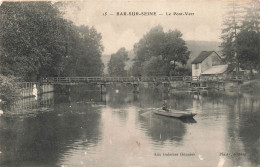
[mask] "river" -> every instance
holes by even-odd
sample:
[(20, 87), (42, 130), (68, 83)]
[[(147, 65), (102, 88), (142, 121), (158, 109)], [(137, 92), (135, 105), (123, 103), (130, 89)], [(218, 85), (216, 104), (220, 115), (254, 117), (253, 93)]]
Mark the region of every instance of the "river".
[[(98, 87), (80, 86), (72, 86), (69, 92), (61, 89), (41, 95), (37, 99), (33, 97), (20, 100), (14, 105), (10, 107), (10, 111), (0, 117), (0, 166), (112, 166), (189, 166), (193, 167), (224, 166), (260, 166), (260, 135), (259, 131), (260, 125), (260, 97), (234, 92), (211, 92), (202, 94), (176, 93), (165, 93), (158, 89), (140, 89), (140, 94), (134, 94), (131, 87), (117, 86), (108, 87), (106, 93), (101, 94)], [(193, 119), (187, 119), (183, 120), (154, 115), (152, 110), (161, 106), (165, 99), (172, 108), (182, 110), (188, 109), (198, 114)]]

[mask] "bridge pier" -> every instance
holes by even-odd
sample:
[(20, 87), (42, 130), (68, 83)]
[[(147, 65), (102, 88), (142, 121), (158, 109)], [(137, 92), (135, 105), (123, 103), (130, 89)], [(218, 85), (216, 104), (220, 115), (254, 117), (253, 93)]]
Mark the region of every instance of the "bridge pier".
[(164, 92), (169, 92), (170, 90), (170, 83), (163, 83), (163, 88)]
[(135, 93), (133, 95), (133, 101), (135, 102), (139, 100), (139, 94)]
[(106, 93), (106, 84), (104, 83), (105, 84), (100, 84), (100, 86), (101, 94)]
[(36, 85), (35, 83), (37, 90), (37, 94), (38, 96), (44, 93), (42, 92), (44, 91), (41, 83), (37, 83)]
[(133, 93), (139, 93), (139, 84), (133, 84), (133, 89), (134, 87)]
[(104, 102), (106, 105), (106, 93), (102, 93), (102, 91), (100, 97), (101, 102)]
[(71, 91), (71, 86), (70, 85), (66, 85), (66, 90), (67, 90), (66, 94), (70, 97)]

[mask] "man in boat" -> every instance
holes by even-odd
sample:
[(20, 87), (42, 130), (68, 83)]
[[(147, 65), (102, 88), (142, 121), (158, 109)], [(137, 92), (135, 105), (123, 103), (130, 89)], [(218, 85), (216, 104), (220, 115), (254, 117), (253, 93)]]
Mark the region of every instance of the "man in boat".
[(167, 112), (169, 112), (169, 108), (166, 100), (165, 99), (163, 105), (162, 109)]

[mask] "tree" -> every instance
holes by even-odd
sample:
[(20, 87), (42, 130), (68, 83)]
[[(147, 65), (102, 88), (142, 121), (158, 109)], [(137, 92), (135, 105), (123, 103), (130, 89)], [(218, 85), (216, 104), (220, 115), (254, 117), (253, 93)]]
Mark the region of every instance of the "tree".
[(223, 26), (221, 38), (222, 38), (222, 42), (220, 47), (222, 48), (222, 54), (225, 58), (225, 60), (227, 63), (231, 63), (231, 65), (238, 68), (237, 53), (235, 41), (238, 32), (239, 32), (242, 22), (242, 16), (244, 12), (243, 8), (242, 7), (239, 3), (235, 2), (230, 2), (232, 3), (228, 3), (227, 6), (228, 10), (226, 14), (223, 22)]
[(254, 0), (252, 1), (250, 1), (244, 9), (245, 9), (246, 13), (243, 19), (243, 21), (242, 26), (241, 26), (243, 30), (250, 31), (254, 31), (258, 33), (260, 32), (260, 1)]
[(101, 60), (101, 54), (103, 50), (103, 47), (101, 43), (101, 35), (96, 32), (95, 28), (90, 28), (86, 26), (76, 27), (70, 22), (63, 18), (62, 14), (59, 10), (56, 5), (50, 2), (4, 2), (0, 7), (0, 33), (1, 65), (1, 72), (5, 75), (11, 74), (22, 78), (29, 81), (35, 81), (47, 76), (85, 76), (102, 75), (104, 66)]
[(246, 13), (244, 17), (243, 23), (241, 28), (242, 30), (240, 34), (239, 35), (239, 39), (237, 40), (239, 52), (239, 60), (245, 69), (250, 69), (252, 73), (252, 69), (260, 70), (260, 64), (259, 66), (260, 58), (260, 1), (254, 0), (249, 2), (245, 8)]
[(110, 76), (125, 76), (127, 75), (127, 71), (125, 69), (125, 63), (128, 59), (128, 53), (125, 48), (121, 48), (114, 54), (112, 54), (110, 60), (108, 64), (108, 72)]
[(134, 49), (136, 56), (134, 60), (133, 69), (133, 75), (169, 75), (176, 70), (177, 63), (184, 65), (186, 64), (190, 54), (187, 47), (185, 42), (182, 38), (182, 35), (180, 31), (176, 30), (172, 31), (172, 29), (165, 33), (161, 26), (156, 26), (149, 31), (139, 42), (135, 44)]
[(161, 74), (165, 72), (164, 71), (162, 67), (164, 66), (164, 64), (162, 60), (162, 57), (154, 57), (156, 56), (153, 57), (149, 60), (143, 63), (143, 68), (144, 66), (143, 71), (144, 69), (143, 74), (146, 76), (158, 76), (163, 75)]
[(66, 49), (66, 38), (67, 26), (71, 26), (62, 17), (58, 9), (53, 6), (50, 2), (32, 2), (12, 3), (4, 2), (0, 8), (2, 18), (1, 21), (1, 42), (3, 53), (1, 57), (2, 63), (4, 66), (3, 73), (10, 73), (28, 80), (36, 80), (45, 75), (57, 76), (61, 71), (60, 65), (61, 65), (63, 56), (65, 55)]
[(101, 59), (101, 54), (103, 50), (103, 46), (101, 42), (102, 37), (100, 33), (97, 33), (96, 29), (94, 27), (90, 28), (87, 26), (81, 26), (77, 28), (76, 27), (78, 34), (79, 32), (79, 39), (78, 50), (79, 54), (73, 57), (73, 63), (75, 68), (73, 74), (71, 75), (76, 76), (98, 76), (102, 74), (103, 74), (104, 65)]
[(172, 31), (171, 29), (169, 32), (165, 34), (165, 45), (163, 48), (163, 53), (162, 53), (164, 65), (165, 65), (165, 75), (168, 75), (176, 71), (177, 64), (185, 65), (186, 64), (190, 54), (186, 45), (186, 42), (180, 37), (182, 37), (182, 33), (180, 31), (176, 30)]
[[(1, 100), (6, 102), (5, 105), (11, 104), (12, 103), (19, 99), (21, 96), (21, 90), (19, 84), (17, 80), (18, 79), (12, 76), (9, 76), (7, 77), (0, 74), (0, 98)], [(0, 110), (2, 106), (0, 101)]]
[(260, 22), (260, 2), (258, 1), (251, 1), (245, 5), (243, 9), (244, 9), (245, 13), (243, 17), (240, 17), (244, 20), (241, 20), (241, 25), (239, 28), (239, 32), (237, 32), (235, 37), (235, 41), (233, 41), (235, 48), (235, 53), (237, 53), (236, 62), (244, 69), (252, 70), (255, 69), (259, 70), (259, 63), (260, 57), (259, 50), (260, 42), (259, 44), (260, 38), (259, 32), (260, 26), (259, 28)]
[(260, 33), (258, 33), (253, 31), (249, 31), (243, 30), (245, 31), (241, 31), (237, 36), (236, 42), (237, 44), (238, 49), (237, 50), (238, 56), (238, 60), (241, 65), (241, 66), (243, 69), (247, 69), (251, 71), (251, 74), (253, 69), (257, 69), (259, 72), (260, 68), (260, 64), (259, 66), (260, 58), (259, 51), (260, 41), (259, 39)]

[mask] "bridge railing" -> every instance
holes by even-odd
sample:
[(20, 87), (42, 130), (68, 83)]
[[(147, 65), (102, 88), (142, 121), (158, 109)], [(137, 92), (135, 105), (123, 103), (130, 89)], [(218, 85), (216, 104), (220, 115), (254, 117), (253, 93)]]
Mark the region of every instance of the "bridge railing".
[(49, 77), (42, 80), (42, 82), (47, 83), (78, 83), (82, 82), (86, 83), (93, 82), (140, 82), (138, 81), (145, 82), (161, 82), (180, 81), (189, 82), (208, 81), (215, 81), (234, 80), (242, 80), (245, 78), (241, 75), (234, 75), (230, 76), (218, 75), (211, 75), (207, 76), (157, 76), (129, 77)]
[(21, 87), (22, 89), (25, 88), (23, 89), (32, 88), (35, 87), (33, 86), (39, 83), (37, 82), (19, 82), (20, 89)]
[(51, 77), (43, 79), (42, 81), (46, 83), (64, 83), (83, 82), (140, 82), (138, 81), (147, 82), (160, 82), (179, 81), (198, 81), (202, 79), (209, 79), (209, 77), (185, 76), (151, 76), (147, 77), (145, 76), (143, 77)]
[(135, 82), (140, 81), (140, 78), (136, 77), (48, 77), (50, 78), (45, 78), (41, 81), (48, 83), (65, 83), (82, 82)]
[(244, 80), (245, 79), (243, 75), (233, 75), (229, 77), (231, 78), (229, 79), (234, 80)]
[(167, 81), (165, 82), (170, 81), (174, 81), (183, 80), (183, 77), (179, 76), (171, 76), (173, 77), (165, 76), (143, 76), (145, 77), (140, 77), (139, 79), (140, 81), (149, 82), (160, 82)]
[(218, 81), (223, 80), (223, 77), (221, 76), (216, 76), (218, 75), (210, 76), (212, 75), (208, 76), (200, 76), (200, 78), (199, 79), (203, 81)]

